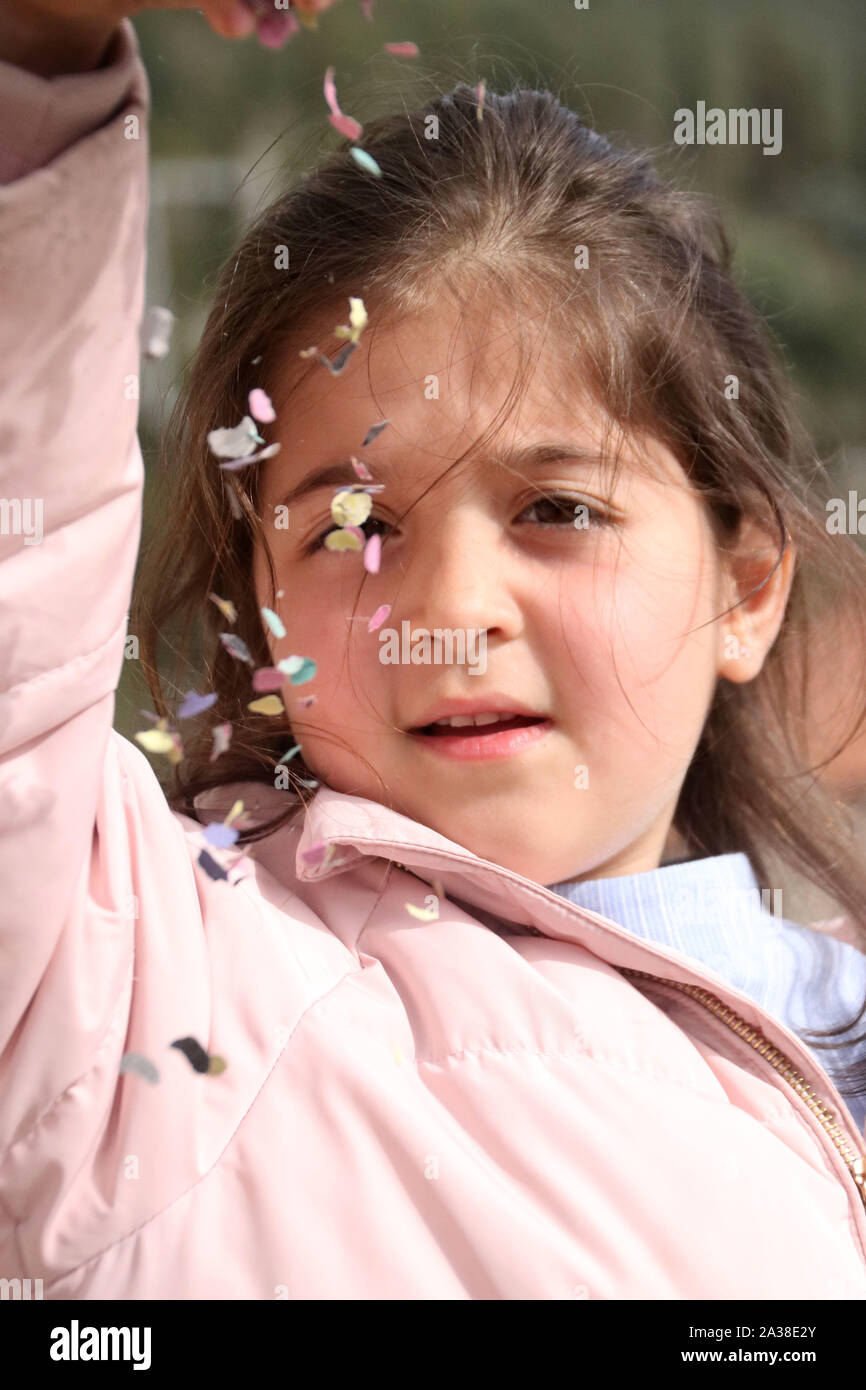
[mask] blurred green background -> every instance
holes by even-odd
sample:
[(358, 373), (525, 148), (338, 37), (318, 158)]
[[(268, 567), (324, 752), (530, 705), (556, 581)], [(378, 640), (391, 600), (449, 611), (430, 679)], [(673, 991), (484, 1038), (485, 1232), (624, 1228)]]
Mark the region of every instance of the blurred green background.
[[(372, 23), (365, 20), (356, 0), (343, 0), (279, 50), (219, 39), (198, 13), (144, 13), (134, 21), (152, 87), (151, 196), (146, 303), (169, 307), (177, 317), (169, 357), (142, 363), (140, 437), (151, 476), (160, 433), (206, 317), (218, 268), (231, 253), (248, 221), (342, 138), (328, 125), (322, 85), (325, 68), (333, 63), (341, 108), (362, 122), (384, 112), (419, 106), (460, 79), (502, 90), (516, 81), (549, 89), (612, 140), (652, 148), (683, 185), (720, 202), (735, 246), (738, 278), (784, 344), (803, 416), (841, 491), (866, 485), (866, 168), (866, 6), (859, 0), (592, 0), (582, 11), (566, 0), (375, 0)], [(709, 106), (783, 109), (782, 151), (765, 157), (760, 145), (675, 147), (672, 141), (676, 108), (694, 108), (700, 99)], [(128, 737), (145, 724), (138, 710), (151, 704), (134, 661), (127, 661), (118, 692), (115, 726)], [(417, 60), (390, 56), (382, 45), (411, 38), (422, 51)], [(145, 534), (157, 523), (148, 489), (145, 500)]]

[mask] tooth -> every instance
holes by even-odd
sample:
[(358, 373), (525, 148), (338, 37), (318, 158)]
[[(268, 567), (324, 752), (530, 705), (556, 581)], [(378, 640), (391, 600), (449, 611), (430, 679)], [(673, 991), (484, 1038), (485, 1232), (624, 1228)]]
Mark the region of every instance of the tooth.
[(492, 713), (483, 713), (485, 714), (476, 715), (474, 721), (476, 725), (485, 725), (494, 722), (499, 722), (501, 718), (500, 714)]
[(451, 717), (450, 721), (449, 721), (452, 727), (459, 727), (473, 725), (475, 721), (473, 716), (469, 715), (459, 715)]

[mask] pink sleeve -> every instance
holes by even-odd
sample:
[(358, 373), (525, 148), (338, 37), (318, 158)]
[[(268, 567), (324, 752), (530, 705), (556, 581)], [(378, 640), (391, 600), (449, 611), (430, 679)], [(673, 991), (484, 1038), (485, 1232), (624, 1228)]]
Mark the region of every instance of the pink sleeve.
[(11, 183), (49, 163), (83, 137), (109, 121), (126, 99), (134, 85), (141, 82), (142, 71), (136, 34), (131, 24), (126, 20), (118, 26), (100, 68), (89, 73), (66, 75), (47, 79), (0, 61), (0, 185)]
[[(131, 24), (123, 22), (112, 49), (119, 68), (50, 80), (3, 71), (4, 172), (20, 176), (0, 186), (0, 1092), (0, 1148), (50, 1104), (70, 1075), (79, 1075), (104, 1032), (130, 943), (115, 930), (112, 947), (91, 885), (105, 879), (105, 837), (106, 768), (140, 529), (143, 466), (137, 436), (140, 320), (143, 306), (147, 211), (149, 87)], [(111, 811), (118, 875), (130, 853), (122, 811)]]

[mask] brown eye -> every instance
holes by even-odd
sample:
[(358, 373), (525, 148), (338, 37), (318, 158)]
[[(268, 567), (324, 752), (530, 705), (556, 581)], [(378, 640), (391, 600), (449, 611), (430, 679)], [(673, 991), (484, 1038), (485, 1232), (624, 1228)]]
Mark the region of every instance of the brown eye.
[(578, 506), (585, 508), (588, 514), (590, 528), (613, 524), (613, 519), (605, 512), (587, 498), (553, 494), (549, 496), (540, 497), (528, 506), (520, 516), (524, 516), (534, 510), (540, 513), (546, 509), (550, 520), (546, 522), (535, 522), (543, 526), (566, 526), (576, 529), (583, 529), (575, 526), (575, 519)]

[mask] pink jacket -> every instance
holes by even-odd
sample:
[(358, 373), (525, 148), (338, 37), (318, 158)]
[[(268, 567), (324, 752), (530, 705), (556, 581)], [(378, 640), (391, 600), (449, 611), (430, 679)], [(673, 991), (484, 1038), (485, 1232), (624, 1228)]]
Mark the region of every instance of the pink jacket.
[[(862, 1135), (822, 1067), (788, 1029), (688, 957), (652, 945), (380, 804), (321, 788), (304, 817), (252, 849), (253, 873), (239, 883), (211, 880), (197, 865), (202, 826), (170, 811), (146, 756), (111, 729), (139, 535), (142, 464), (126, 379), (138, 373), (147, 191), (147, 83), (129, 23), (120, 28), (113, 71), (91, 75), (108, 89), (118, 72), (130, 74), (120, 107), (19, 177), (7, 143), (0, 200), (2, 499), (45, 503), (42, 543), (7, 522), (0, 537), (0, 702), (0, 1278), (42, 1278), (45, 1298), (118, 1299), (745, 1299), (866, 1297), (866, 1215), (862, 1193)], [(253, 811), (285, 796), (272, 788), (236, 786), (201, 800), (209, 817), (240, 796)], [(220, 1075), (198, 1074), (171, 1042), (190, 1034), (228, 1063)], [(160, 1071), (158, 1084), (119, 1070), (125, 1052), (145, 1053)], [(433, 923), (412, 917), (438, 879), (446, 896)], [(308, 867), (301, 852), (320, 838), (337, 850), (325, 869)], [(533, 935), (511, 934), (496, 918), (533, 928)]]

